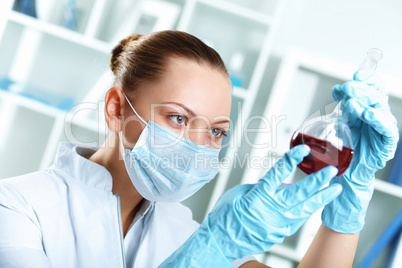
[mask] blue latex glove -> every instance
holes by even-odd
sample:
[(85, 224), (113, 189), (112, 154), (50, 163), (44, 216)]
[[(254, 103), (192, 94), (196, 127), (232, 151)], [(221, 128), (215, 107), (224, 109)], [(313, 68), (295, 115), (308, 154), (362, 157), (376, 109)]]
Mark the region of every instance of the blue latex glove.
[(224, 193), (198, 230), (159, 267), (228, 267), (233, 260), (242, 258), (247, 255), (265, 252), (273, 245), (277, 243), (282, 243), (285, 237), (294, 234), (307, 219), (317, 210), (334, 199), (342, 190), (341, 186), (336, 184), (320, 190), (327, 182), (337, 174), (337, 168), (330, 166), (325, 168), (288, 187), (279, 187), (282, 181), (286, 179), (302, 160), (310, 151), (307, 145), (300, 145), (293, 148), (269, 170), (263, 178), (256, 184), (238, 185)]
[(339, 85), (335, 86), (332, 91), (335, 101), (342, 101), (341, 108), (343, 116), (346, 120), (351, 130), (354, 147), (354, 158), (349, 168), (343, 175), (332, 180), (331, 183), (343, 185), (343, 191), (341, 195), (325, 207), (322, 214), (322, 222), (328, 227), (335, 231), (343, 233), (357, 233), (363, 228), (366, 211), (374, 189), (374, 175), (376, 171), (383, 168), (388, 160), (392, 159), (394, 155), (399, 137), (395, 117), (391, 114), (388, 102), (388, 96), (384, 90), (381, 80), (374, 73), (366, 71), (356, 72), (352, 81), (346, 82), (343, 86)]

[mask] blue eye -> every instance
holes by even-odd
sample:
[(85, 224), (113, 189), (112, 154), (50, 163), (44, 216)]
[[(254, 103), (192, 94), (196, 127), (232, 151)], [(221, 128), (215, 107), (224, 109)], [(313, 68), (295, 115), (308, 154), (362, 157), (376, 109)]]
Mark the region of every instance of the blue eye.
[(225, 132), (221, 129), (217, 128), (213, 129), (212, 129), (207, 132), (211, 133), (214, 137), (219, 137), (217, 138), (224, 136), (226, 136)]
[(186, 117), (182, 115), (170, 115), (169, 118), (173, 121), (178, 124), (183, 125), (186, 123)]

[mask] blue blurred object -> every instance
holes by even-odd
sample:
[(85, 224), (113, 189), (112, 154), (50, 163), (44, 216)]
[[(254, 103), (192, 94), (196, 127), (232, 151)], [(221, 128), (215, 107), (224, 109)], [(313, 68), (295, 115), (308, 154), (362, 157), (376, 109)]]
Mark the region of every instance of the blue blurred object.
[(343, 189), (340, 185), (332, 185), (321, 190), (323, 186), (337, 174), (338, 170), (334, 166), (329, 166), (288, 187), (280, 187), (281, 183), (294, 171), (296, 167), (310, 151), (308, 146), (300, 145), (293, 148), (268, 171), (264, 177), (259, 180), (257, 184), (249, 184), (237, 185), (223, 194), (205, 220), (194, 234), (159, 267), (228, 267), (231, 262), (251, 254), (258, 254), (266, 251), (275, 244), (282, 243), (285, 237), (294, 234), (314, 212), (337, 197)]
[(370, 249), (366, 254), (360, 261), (356, 268), (361, 268), (372, 267), (375, 261), (380, 254), (392, 240), (402, 229), (402, 208), (395, 217), (385, 229), (381, 235), (378, 238)]
[(3, 90), (8, 91), (8, 89), (14, 82), (10, 79), (6, 77), (2, 78), (0, 78), (0, 89)]
[(396, 153), (389, 172), (387, 180), (389, 182), (399, 186), (402, 186), (402, 141), (400, 141), (397, 147)]
[(239, 76), (230, 75), (230, 79), (232, 83), (233, 87), (242, 87), (244, 83), (242, 78), (238, 77)]
[(52, 106), (65, 111), (69, 110), (75, 103), (75, 98), (69, 96), (65, 96), (55, 93), (43, 90), (36, 87), (17, 82), (5, 77), (2, 78), (0, 78), (0, 89), (11, 93), (20, 95), (34, 100), (43, 103), (47, 105)]
[(76, 1), (74, 0), (66, 0), (64, 13), (65, 15), (65, 27), (71, 30), (77, 31), (76, 19), (77, 15), (76, 5)]
[(393, 158), (399, 138), (399, 133), (395, 118), (391, 113), (388, 101), (388, 96), (385, 91), (381, 80), (374, 73), (363, 70), (356, 72), (352, 81), (347, 82), (342, 86), (337, 84), (333, 89), (333, 96), (336, 101), (342, 101), (341, 107), (343, 115), (347, 120), (351, 130), (354, 148), (354, 158), (350, 166), (343, 175), (335, 178), (331, 183), (337, 183), (343, 185), (343, 192), (340, 196), (324, 208), (322, 215), (322, 222), (328, 227), (336, 232), (345, 233), (357, 233), (364, 227), (366, 211), (374, 190), (374, 176), (375, 172), (384, 167), (387, 161)]
[(35, 0), (17, 0), (15, 4), (16, 6), (16, 10), (26, 15), (31, 16), (36, 18), (37, 16), (36, 8), (36, 4)]
[(386, 267), (388, 268), (392, 268), (399, 267), (396, 265), (400, 265), (398, 266), (401, 267), (402, 261), (402, 253), (401, 255), (402, 249), (402, 219), (399, 220), (401, 220), (401, 224), (399, 232), (393, 239), (390, 244), (389, 252), (388, 253), (388, 257), (386, 261)]
[(243, 68), (245, 57), (243, 53), (239, 52), (235, 52), (232, 56), (228, 66), (229, 76), (230, 74), (230, 79), (232, 82), (233, 87), (243, 87), (244, 85), (244, 80), (243, 78), (244, 74), (242, 70)]
[[(396, 185), (402, 186), (402, 141), (399, 141), (394, 159), (393, 160), (388, 176), (387, 181)], [(398, 258), (396, 253), (402, 245), (402, 215), (400, 218), (401, 224), (399, 232), (394, 238), (390, 245), (388, 257), (388, 262), (386, 266), (388, 268), (392, 268), (393, 262)]]

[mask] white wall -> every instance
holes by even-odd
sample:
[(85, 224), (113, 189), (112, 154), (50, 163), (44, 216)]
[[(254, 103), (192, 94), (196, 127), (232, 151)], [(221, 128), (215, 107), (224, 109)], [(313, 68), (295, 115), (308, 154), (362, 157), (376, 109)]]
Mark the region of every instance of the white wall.
[(384, 54), (384, 58), (379, 67), (379, 71), (395, 76), (402, 77), (402, 1), (398, 0), (289, 0), (283, 16), (274, 47), (275, 54), (283, 55), (288, 47), (296, 47), (307, 51), (316, 53), (325, 57), (338, 59), (346, 63), (359, 65), (366, 54), (367, 49), (374, 47), (380, 48)]

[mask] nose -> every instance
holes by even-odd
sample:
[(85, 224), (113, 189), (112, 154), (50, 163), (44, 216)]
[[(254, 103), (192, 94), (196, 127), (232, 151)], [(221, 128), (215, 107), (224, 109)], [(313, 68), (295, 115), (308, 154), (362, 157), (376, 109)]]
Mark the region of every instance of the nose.
[(185, 135), (185, 138), (193, 142), (213, 149), (217, 149), (221, 148), (221, 145), (219, 141), (217, 141), (211, 140), (210, 135), (205, 129), (189, 129)]
[(195, 129), (189, 128), (187, 131), (186, 136), (187, 136), (186, 138), (191, 141), (202, 145), (204, 146), (208, 146), (208, 144), (206, 140), (206, 134), (205, 129)]
[(198, 144), (211, 148), (216, 149), (220, 148), (220, 143), (218, 144), (212, 139), (210, 133), (208, 133), (208, 130), (211, 129), (211, 124), (210, 124), (208, 119), (206, 118), (196, 118), (190, 122), (184, 136), (187, 139)]

